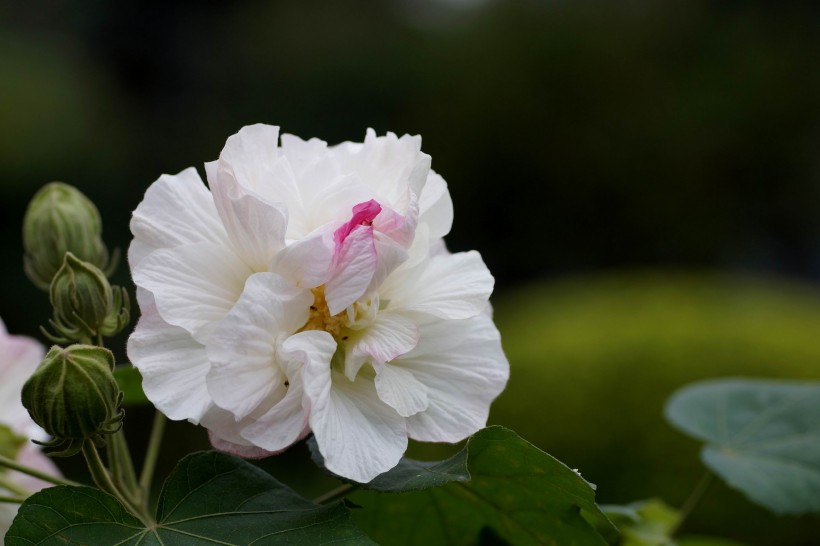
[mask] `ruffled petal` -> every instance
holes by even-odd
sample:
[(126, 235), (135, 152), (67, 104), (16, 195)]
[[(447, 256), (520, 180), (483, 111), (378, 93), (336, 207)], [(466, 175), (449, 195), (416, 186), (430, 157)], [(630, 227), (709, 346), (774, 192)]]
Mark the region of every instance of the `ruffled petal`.
[(416, 379), (411, 371), (389, 364), (377, 368), (377, 375), (375, 379), (375, 384), (378, 395), (381, 400), (395, 409), (397, 413), (403, 417), (409, 417), (427, 409), (428, 405), (428, 399), (427, 395), (428, 387)]
[(419, 330), (415, 323), (410, 319), (399, 314), (383, 312), (378, 314), (374, 322), (366, 328), (348, 331), (347, 347), (345, 359), (345, 374), (350, 380), (354, 380), (364, 362), (369, 362), (376, 366), (380, 366), (413, 349), (419, 340)]
[(270, 265), (270, 270), (284, 277), (296, 286), (308, 288), (312, 288), (324, 283), (330, 273), (334, 252), (333, 232), (328, 229), (319, 229), (302, 239), (295, 241), (276, 254)]
[(440, 239), (450, 232), (453, 221), (453, 203), (446, 183), (440, 175), (431, 170), (419, 200), (419, 223), (427, 224), (429, 228), (429, 235), (431, 239)]
[(248, 459), (259, 459), (275, 454), (255, 445), (241, 437), (240, 431), (251, 422), (250, 418), (237, 421), (231, 413), (213, 404), (202, 418), (201, 424), (209, 430), (208, 436), (212, 446), (217, 450), (226, 452), (236, 456)]
[(269, 451), (252, 444), (239, 444), (221, 438), (213, 431), (209, 429), (209, 440), (212, 446), (215, 450), (224, 452), (245, 459), (260, 459), (269, 457), (277, 453)]
[(332, 472), (360, 483), (366, 483), (397, 464), (407, 447), (407, 433), (404, 419), (392, 408), (379, 399), (372, 379), (359, 376), (354, 383), (348, 380), (344, 375), (331, 369), (327, 362), (311, 361), (303, 369), (305, 393), (310, 402), (310, 425), (327, 468)]
[(134, 283), (153, 294), (159, 314), (166, 322), (186, 329), (199, 341), (204, 343), (217, 324), (233, 306), (242, 292), (246, 280), (252, 273), (248, 266), (227, 248), (208, 243), (198, 243), (169, 249), (159, 249), (142, 260), (133, 270)]
[(398, 366), (411, 372), (417, 380), (427, 386), (428, 408), (408, 418), (407, 424), (410, 437), (420, 441), (443, 442), (458, 442), (485, 426), (491, 403), (503, 389), (509, 376), (509, 364), (501, 348), (500, 336), (491, 319), (483, 314), (471, 319), (439, 321), (422, 326), (420, 340), (413, 351), (391, 362), (388, 366)]
[(365, 292), (369, 286), (377, 267), (377, 257), (372, 226), (359, 225), (353, 229), (337, 249), (333, 262), (331, 275), (325, 286), (325, 295), (329, 310), (331, 315), (338, 314), (359, 299)]
[(146, 395), (159, 410), (172, 420), (181, 420), (186, 419), (196, 424), (211, 405), (211, 398), (206, 388), (205, 379), (209, 366), (205, 347), (194, 339), (189, 332), (182, 328), (171, 325), (162, 320), (153, 303), (142, 304), (142, 315), (135, 330), (129, 338), (127, 346), (128, 357), (143, 376), (143, 389)]
[[(219, 157), (219, 167), (229, 173), (242, 188), (264, 195), (265, 186), (273, 185), (274, 181), (270, 175), (279, 160), (280, 154), (278, 146), (279, 132), (279, 127), (261, 124), (255, 124), (248, 126), (242, 127), (239, 132), (229, 137)], [(221, 182), (218, 176), (216, 180), (208, 176), (212, 188), (216, 193)]]
[(395, 209), (400, 212), (405, 211), (408, 204), (408, 188), (414, 195), (419, 196), (427, 179), (431, 162), (431, 157), (421, 151), (421, 137), (404, 135), (400, 138), (389, 132), (384, 136), (378, 137), (372, 129), (368, 129), (364, 144), (344, 143), (331, 149), (340, 165), (340, 169), (343, 173), (354, 172), (382, 198)]
[(269, 202), (256, 195), (248, 194), (239, 196), (219, 196), (219, 211), (231, 242), (236, 252), (254, 272), (266, 271), (272, 258), (283, 247), (288, 221), (288, 213), (285, 205)]
[(290, 337), (280, 347), (276, 358), (286, 363), (286, 372), (289, 382), (286, 395), (265, 413), (254, 418), (255, 422), (242, 429), (241, 435), (254, 444), (271, 451), (282, 451), (308, 434), (310, 430), (308, 418), (307, 401), (304, 396), (302, 377), (302, 368), (305, 362), (312, 361), (325, 362), (328, 367), (336, 346), (335, 341), (326, 332), (316, 331), (305, 331)]
[(129, 261), (133, 268), (149, 253), (160, 248), (171, 248), (184, 244), (202, 242), (211, 242), (221, 246), (227, 244), (228, 240), (210, 193), (194, 168), (189, 168), (176, 175), (163, 175), (149, 187), (142, 201), (133, 214), (130, 225), (134, 238), (129, 249)]
[(398, 271), (395, 277), (388, 278), (382, 289), (383, 297), (388, 298), (390, 302), (390, 308), (421, 313), (448, 319), (465, 319), (482, 313), (487, 306), (495, 281), (477, 251), (470, 251), (456, 254), (442, 253), (431, 257), (416, 268)]
[(283, 339), (301, 327), (307, 320), (313, 297), (309, 291), (295, 288), (287, 281), (274, 273), (259, 273), (250, 277), (238, 302), (220, 323), (207, 342), (207, 350), (211, 368), (207, 375), (208, 390), (217, 405), (233, 413), (237, 420), (248, 417), (252, 412), (265, 412), (288, 392), (285, 385), (288, 380), (282, 363), (276, 360), (276, 347), (279, 339)]

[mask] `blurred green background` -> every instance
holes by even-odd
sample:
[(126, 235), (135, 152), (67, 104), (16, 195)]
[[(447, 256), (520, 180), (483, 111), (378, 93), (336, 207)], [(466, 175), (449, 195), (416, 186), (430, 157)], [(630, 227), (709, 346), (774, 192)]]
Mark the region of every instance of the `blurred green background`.
[[(49, 313), (46, 297), (25, 281), (19, 226), (27, 201), (43, 183), (59, 179), (76, 185), (101, 207), (108, 245), (128, 247), (128, 218), (152, 180), (216, 158), (226, 138), (247, 123), (280, 124), (286, 132), (330, 141), (361, 140), (367, 127), (423, 135), (423, 148), (450, 185), (457, 219), (448, 241), (452, 250), (479, 249), (496, 277), (496, 316), (512, 366), (511, 385), (495, 406), (492, 422), (508, 425), (598, 483), (602, 502), (624, 502), (656, 494), (679, 506), (700, 473), (696, 444), (668, 428), (661, 419), (663, 400), (678, 386), (699, 378), (726, 375), (820, 377), (820, 297), (815, 288), (820, 275), (820, 7), (814, 2), (659, 0), (654, 1), (434, 0), (238, 2), (54, 0), (0, 3), (0, 278), (3, 284), (0, 314), (12, 332), (33, 334)], [(818, 544), (820, 519), (771, 517), (726, 488), (717, 488), (687, 526), (690, 531), (718, 533), (759, 545)], [(191, 441), (166, 458), (205, 444), (201, 432), (180, 424), (171, 429)], [(140, 444), (139, 422), (151, 417), (145, 410), (132, 409), (133, 443)], [(111, 343), (123, 361), (125, 335)], [(121, 266), (115, 281), (129, 284), (127, 267)], [(292, 463), (304, 455), (300, 446), (285, 457)]]

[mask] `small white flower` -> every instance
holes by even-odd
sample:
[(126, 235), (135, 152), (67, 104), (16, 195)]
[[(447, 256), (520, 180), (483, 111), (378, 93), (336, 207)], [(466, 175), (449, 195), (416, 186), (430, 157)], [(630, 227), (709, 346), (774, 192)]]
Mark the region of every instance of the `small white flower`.
[[(21, 392), (24, 384), (40, 363), (44, 355), (44, 348), (35, 340), (20, 336), (13, 336), (8, 334), (1, 319), (0, 321), (0, 425), (7, 427), (14, 434), (27, 439), (18, 452), (17, 459), (20, 463), (55, 476), (61, 475), (55, 466), (30, 440), (47, 440), (47, 435), (31, 419), (21, 402)], [(25, 490), (32, 493), (49, 486), (50, 484), (15, 471), (8, 471), (0, 468), (0, 477)], [(6, 503), (0, 503), (0, 542), (4, 536), (17, 512), (17, 505)], [(14, 492), (5, 491), (0, 484), (0, 494), (14, 495)]]
[(332, 148), (315, 139), (306, 142), (285, 134), (279, 148), (277, 128), (253, 125), (230, 138), (218, 161), (206, 164), (210, 193), (191, 168), (176, 177), (162, 177), (149, 189), (131, 224), (135, 237), (129, 255), (143, 316), (129, 343), (129, 356), (143, 374), (146, 394), (168, 417), (198, 422), (209, 428), (214, 446), (251, 458), (282, 450), (312, 430), (331, 471), (364, 482), (397, 464), (409, 437), (425, 441), (459, 441), (484, 425), (491, 400), (503, 389), (509, 371), (496, 330), (486, 313), (493, 280), (477, 253), (448, 254), (441, 240), (452, 224), (452, 207), (444, 180), (429, 169), (430, 158), (421, 152), (419, 138), (368, 135), (363, 144), (346, 143)]

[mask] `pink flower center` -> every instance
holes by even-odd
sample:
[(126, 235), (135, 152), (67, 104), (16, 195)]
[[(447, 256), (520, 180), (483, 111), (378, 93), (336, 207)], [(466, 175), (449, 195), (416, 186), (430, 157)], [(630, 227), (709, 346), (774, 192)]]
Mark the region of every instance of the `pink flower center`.
[(376, 200), (372, 200), (355, 205), (352, 210), (353, 214), (352, 218), (347, 222), (338, 228), (334, 233), (334, 241), (338, 249), (351, 232), (359, 225), (372, 226), (373, 221), (376, 217), (381, 212), (382, 208)]

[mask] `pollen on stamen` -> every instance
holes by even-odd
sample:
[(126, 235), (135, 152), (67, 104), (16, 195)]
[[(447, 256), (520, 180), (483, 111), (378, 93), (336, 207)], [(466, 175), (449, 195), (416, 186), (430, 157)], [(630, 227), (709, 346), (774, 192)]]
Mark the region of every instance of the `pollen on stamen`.
[[(340, 337), (342, 329), (348, 326), (349, 319), (346, 312), (343, 311), (335, 315), (331, 315), (325, 298), (324, 290), (324, 286), (319, 286), (310, 290), (314, 296), (314, 301), (310, 308), (309, 319), (300, 331), (315, 330), (325, 331), (329, 333), (338, 340)], [(345, 340), (346, 336), (341, 338)]]

